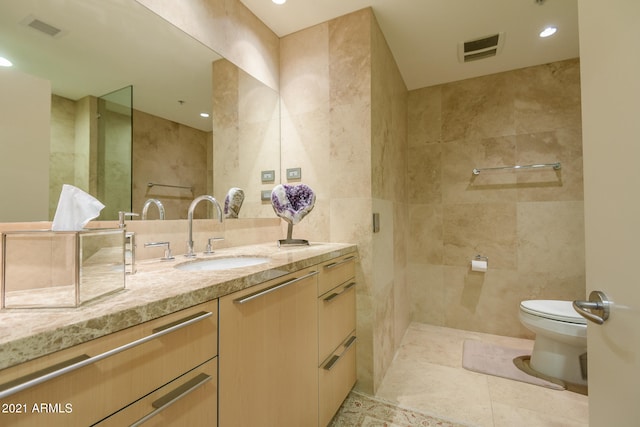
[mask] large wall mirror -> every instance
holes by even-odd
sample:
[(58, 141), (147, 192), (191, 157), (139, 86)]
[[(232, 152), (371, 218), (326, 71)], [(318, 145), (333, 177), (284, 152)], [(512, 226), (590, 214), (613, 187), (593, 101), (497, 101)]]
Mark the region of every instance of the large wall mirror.
[[(246, 197), (239, 216), (252, 218), (274, 216), (270, 206), (260, 200), (260, 193), (279, 182), (280, 164), (279, 101), (278, 94), (134, 0), (4, 0), (0, 6), (0, 56), (11, 60), (15, 66), (0, 71), (0, 114), (0, 129), (0, 206), (14, 206), (12, 210), (0, 209), (0, 222), (50, 220), (54, 214), (62, 184), (72, 184), (98, 197), (106, 206), (100, 219), (115, 219), (119, 210), (141, 212), (144, 202), (154, 197), (164, 204), (167, 219), (186, 218), (188, 205), (198, 195), (211, 194), (222, 202), (231, 187), (243, 188)], [(261, 170), (276, 170), (275, 182), (261, 183)], [(44, 102), (50, 113), (40, 126), (34, 113), (42, 111)], [(106, 134), (116, 147), (109, 149), (99, 144)], [(157, 219), (157, 210), (149, 209), (149, 219)], [(42, 87), (51, 89), (48, 96), (41, 96)], [(33, 208), (25, 201), (32, 198), (38, 206)], [(33, 131), (38, 126), (47, 127), (46, 131)]]

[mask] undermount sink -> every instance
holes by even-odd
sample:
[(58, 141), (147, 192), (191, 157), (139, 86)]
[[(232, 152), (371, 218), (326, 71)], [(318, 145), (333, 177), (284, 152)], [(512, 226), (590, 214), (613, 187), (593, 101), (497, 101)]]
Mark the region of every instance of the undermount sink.
[(229, 257), (227, 258), (220, 258), (196, 261), (176, 265), (175, 268), (185, 271), (203, 271), (222, 270), (246, 267), (253, 266), (269, 262), (270, 258), (258, 257)]

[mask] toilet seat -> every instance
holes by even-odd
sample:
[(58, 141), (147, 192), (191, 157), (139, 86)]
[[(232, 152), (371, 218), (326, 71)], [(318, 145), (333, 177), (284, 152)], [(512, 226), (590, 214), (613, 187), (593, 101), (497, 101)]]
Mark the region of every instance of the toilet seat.
[(543, 318), (569, 323), (584, 325), (586, 325), (586, 319), (581, 316), (574, 310), (570, 301), (550, 300), (529, 300), (520, 302), (520, 310), (529, 314)]

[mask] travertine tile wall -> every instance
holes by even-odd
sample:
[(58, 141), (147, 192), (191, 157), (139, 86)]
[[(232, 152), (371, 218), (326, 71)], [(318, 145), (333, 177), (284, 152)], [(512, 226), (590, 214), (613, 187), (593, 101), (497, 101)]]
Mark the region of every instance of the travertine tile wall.
[(411, 307), (406, 272), (407, 259), (406, 242), (409, 235), (406, 175), (408, 150), (407, 137), (407, 105), (408, 91), (390, 50), (374, 16), (371, 25), (372, 44), (371, 99), (372, 133), (372, 178), (373, 212), (380, 214), (380, 231), (373, 234), (373, 297), (376, 304), (374, 315), (374, 388), (377, 388), (393, 359), (411, 319)]
[[(408, 242), (409, 280), (414, 320), (438, 325), (510, 336), (532, 336), (518, 321), (519, 301), (527, 299), (576, 299), (585, 297), (584, 237), (579, 60), (575, 59), (410, 91), (409, 96), (409, 119), (408, 194), (410, 206), (410, 238)], [(472, 175), (472, 168), (553, 162), (562, 162), (562, 169), (483, 172), (477, 176)], [(470, 261), (477, 253), (489, 257), (488, 273), (470, 272)]]
[[(230, 188), (239, 186), (244, 192), (245, 197), (239, 214), (240, 218), (262, 218), (275, 217), (270, 201), (261, 201), (261, 191), (271, 191), (276, 183), (280, 183), (280, 104), (278, 92), (263, 84), (226, 59), (213, 62), (213, 149), (211, 174), (213, 186), (213, 194), (220, 202), (224, 200)], [(274, 171), (274, 181), (262, 183), (261, 178), (261, 171)]]
[(279, 38), (239, 0), (183, 0), (179, 2), (174, 2), (163, 0), (136, 0), (179, 28), (270, 87), (277, 90), (279, 85), (279, 72), (278, 68), (279, 50)]
[(302, 167), (302, 181), (316, 191), (316, 203), (313, 211), (300, 223), (294, 227), (293, 237), (319, 241), (341, 241), (357, 243), (360, 257), (357, 272), (357, 350), (358, 388), (373, 390), (374, 360), (374, 345), (373, 341), (375, 302), (372, 297), (372, 244), (371, 221), (372, 203), (371, 178), (371, 60), (370, 15), (361, 13), (348, 15), (304, 30), (282, 38), (280, 47), (281, 136), (282, 168)]
[(97, 98), (88, 96), (75, 101), (52, 94), (51, 101), (51, 136), (49, 158), (49, 212), (48, 219), (53, 219), (57, 206), (59, 197), (63, 184), (70, 184), (93, 194), (97, 194), (97, 123), (89, 119), (97, 115)]
[[(52, 95), (51, 106), (51, 131), (50, 154), (49, 185), (49, 214), (47, 219), (53, 219), (57, 206), (58, 199), (63, 184), (72, 184), (87, 191), (89, 186), (80, 183), (76, 183), (76, 165), (81, 163), (76, 157), (75, 151), (76, 147), (75, 140), (76, 106), (76, 102), (56, 95)], [(88, 160), (85, 168), (88, 170)]]
[[(408, 229), (404, 178), (406, 166), (406, 88), (371, 10), (365, 9), (284, 37), (281, 41), (282, 168), (302, 167), (302, 182), (311, 186), (317, 193), (316, 205), (312, 213), (294, 228), (293, 236), (318, 241), (353, 242), (358, 244), (360, 260), (357, 281), (358, 389), (372, 392), (380, 382), (410, 319), (410, 312), (405, 283), (405, 263), (404, 236)], [(374, 234), (372, 230), (372, 212), (381, 213), (381, 232)]]
[[(211, 143), (211, 132), (206, 132), (139, 111), (134, 110), (133, 127), (133, 176), (132, 203), (133, 211), (141, 215), (145, 200), (152, 198), (159, 199), (165, 209), (165, 219), (187, 219), (188, 207), (194, 198), (203, 194), (208, 194), (207, 167), (207, 157)], [(201, 203), (197, 208), (194, 218), (206, 218), (210, 207), (205, 203)], [(157, 186), (147, 187), (149, 182), (173, 185), (192, 186), (193, 190)], [(158, 219), (158, 210), (154, 205), (148, 209), (148, 219)]]
[[(157, 198), (163, 203), (167, 219), (186, 218), (189, 205), (196, 195), (211, 194), (208, 185), (212, 180), (207, 179), (207, 160), (210, 156), (211, 134), (152, 115), (134, 109), (133, 132), (133, 180), (132, 207), (134, 212), (141, 214), (144, 202), (150, 198)], [(90, 111), (95, 111), (95, 98), (89, 97), (74, 101), (57, 96), (52, 96), (50, 172), (50, 193), (49, 220), (54, 216), (62, 184), (70, 184), (96, 195), (106, 206), (101, 217), (116, 218), (121, 206), (128, 206), (129, 191), (112, 190), (111, 199), (104, 197), (96, 187), (97, 169), (95, 147), (97, 138), (95, 126), (89, 121)], [(107, 158), (106, 169), (110, 175), (107, 179), (110, 183), (126, 182), (120, 178), (129, 174), (129, 146), (125, 145), (122, 152), (114, 151)], [(130, 118), (126, 116), (119, 118), (113, 112), (110, 128), (114, 132), (130, 133)], [(193, 186), (194, 191), (161, 187), (147, 187), (148, 182)], [(196, 218), (202, 218), (208, 215), (208, 207), (204, 204), (196, 210)], [(149, 210), (149, 219), (158, 219), (158, 211), (153, 205)], [(87, 145), (86, 140), (94, 141)], [(110, 206), (113, 212), (107, 212)]]

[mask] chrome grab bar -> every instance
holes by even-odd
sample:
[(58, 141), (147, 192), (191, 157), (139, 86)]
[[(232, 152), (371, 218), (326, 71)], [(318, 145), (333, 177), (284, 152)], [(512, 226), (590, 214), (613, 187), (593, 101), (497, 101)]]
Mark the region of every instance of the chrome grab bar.
[(150, 189), (151, 188), (155, 186), (163, 187), (176, 188), (183, 189), (187, 189), (193, 192), (193, 186), (175, 185), (169, 184), (165, 184), (150, 182), (148, 182), (147, 185)]
[(504, 170), (512, 170), (527, 169), (538, 168), (551, 167), (555, 170), (561, 170), (561, 165), (560, 161), (555, 163), (540, 164), (524, 165), (519, 165), (499, 167), (479, 168), (474, 168), (472, 172), (474, 176), (475, 175), (479, 175), (481, 171)]
[(595, 323), (601, 325), (609, 318), (610, 310), (610, 302), (604, 293), (600, 291), (592, 291), (589, 296), (589, 301), (584, 301), (576, 300), (572, 303), (574, 310), (586, 319)]
[(85, 358), (81, 355), (82, 360), (49, 372), (44, 373), (35, 378), (29, 379), (22, 377), (25, 381), (13, 386), (18, 380), (16, 380), (5, 385), (0, 385), (0, 399), (4, 398), (73, 371), (142, 344), (143, 344), (164, 335), (205, 319), (213, 315), (211, 312), (200, 312), (166, 326), (154, 329), (152, 334), (89, 358)]

